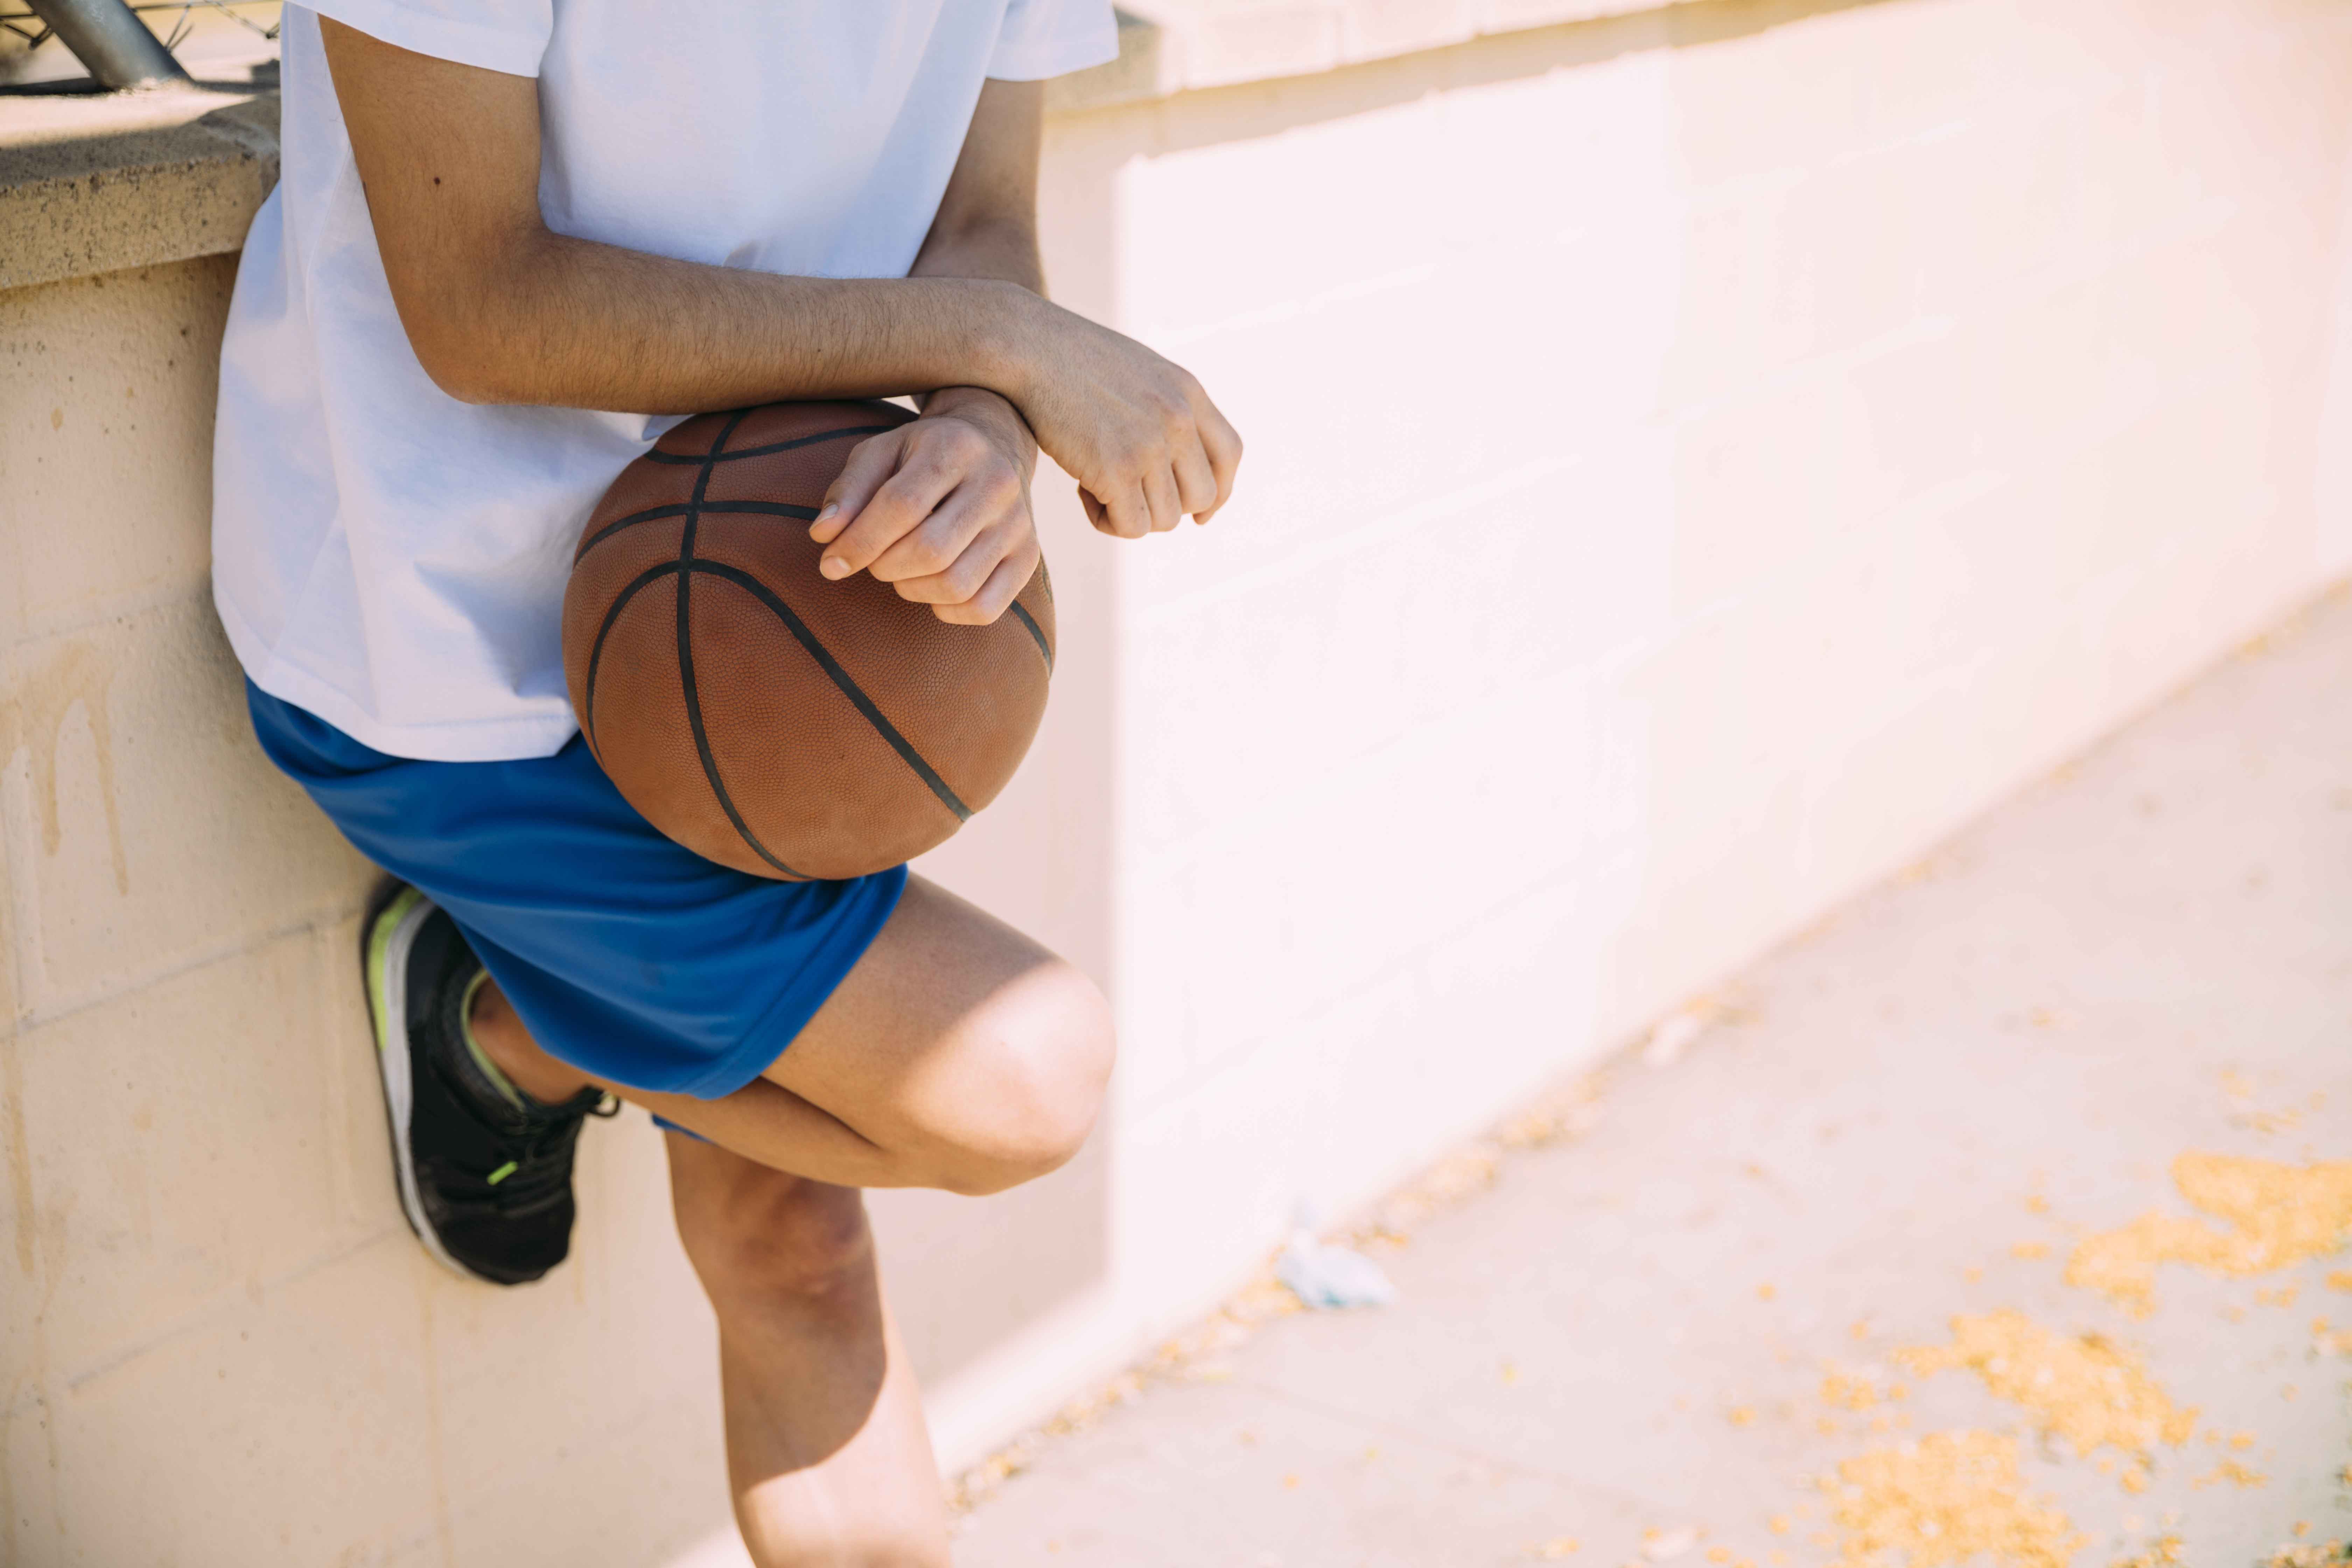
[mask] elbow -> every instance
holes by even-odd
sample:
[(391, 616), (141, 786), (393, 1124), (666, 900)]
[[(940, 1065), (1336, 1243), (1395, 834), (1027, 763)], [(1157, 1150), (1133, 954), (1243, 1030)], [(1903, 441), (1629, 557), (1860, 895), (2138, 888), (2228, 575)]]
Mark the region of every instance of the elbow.
[(478, 253), (459, 265), (446, 265), (430, 274), (387, 266), (387, 277), (397, 313), (415, 357), (427, 377), (446, 395), (469, 405), (518, 404), (541, 402), (531, 372), (543, 356), (531, 351), (535, 326), (530, 262), (521, 257), (486, 257)]
[(454, 401), (471, 405), (485, 405), (505, 404), (520, 401), (505, 392), (503, 388), (488, 377), (437, 371), (428, 364), (426, 374), (436, 388)]
[(458, 402), (475, 405), (526, 402), (519, 381), (501, 349), (506, 334), (442, 319), (419, 326), (404, 308), (402, 312), (410, 345), (421, 368), (439, 391)]
[(437, 389), (455, 401), (472, 405), (488, 405), (520, 402), (498, 378), (473, 368), (442, 365), (433, 362), (421, 360), (430, 379)]

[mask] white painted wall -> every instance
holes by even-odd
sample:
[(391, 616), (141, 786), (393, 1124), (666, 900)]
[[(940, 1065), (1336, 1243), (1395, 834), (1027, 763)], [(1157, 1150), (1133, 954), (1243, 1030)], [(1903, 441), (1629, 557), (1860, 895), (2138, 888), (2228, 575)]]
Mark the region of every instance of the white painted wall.
[[(1110, 965), (1126, 1037), (1110, 1158), (1111, 1278), (1053, 1334), (1048, 1351), (1078, 1366), (1204, 1305), (1261, 1258), (1301, 1199), (1331, 1215), (1363, 1202), (1544, 1079), (1623, 1040), (2138, 709), (2352, 565), (2352, 522), (2315, 523), (2311, 481), (2339, 279), (2352, 14), (2310, 0), (2160, 6), (2132, 0), (1906, 0), (1868, 5), (1702, 5), (1067, 119), (1052, 132), (1052, 267), (1078, 301), (1197, 371), (1251, 442), (1241, 495), (1212, 528), (1133, 548), (1055, 542), (1110, 558), (1116, 605), (1097, 656), (1114, 664)], [(1028, 1351), (940, 1388), (950, 1451), (1043, 1393)], [(1021, 850), (971, 868), (973, 891), (1019, 900)]]
[(2339, 574), (2352, 572), (2352, 153), (2347, 153), (2347, 163), (2339, 183), (2335, 279), (2331, 319), (2326, 327), (2325, 350), (2327, 366), (2316, 441), (2315, 515), (2319, 552), (2326, 570)]

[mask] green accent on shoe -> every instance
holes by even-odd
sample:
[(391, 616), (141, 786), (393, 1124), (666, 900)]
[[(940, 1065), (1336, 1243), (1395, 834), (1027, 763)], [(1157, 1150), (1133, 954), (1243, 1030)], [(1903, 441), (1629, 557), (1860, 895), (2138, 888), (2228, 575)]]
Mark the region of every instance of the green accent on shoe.
[[(425, 896), (415, 887), (404, 887), (380, 910), (370, 931), (366, 955), (367, 986), (373, 1034), (380, 1052), (394, 1048), (389, 1037), (390, 1028), (388, 1003), (390, 978), (387, 973), (390, 942), (404, 917)], [(406, 1049), (406, 1041), (401, 1041), (398, 1047)]]
[(515, 1173), (519, 1167), (516, 1162), (509, 1160), (489, 1173), (487, 1178), (488, 1184), (496, 1185)]
[[(518, 1110), (528, 1110), (536, 1103), (524, 1094), (489, 1057), (476, 1037), (471, 1018), (474, 1003), (478, 993), (489, 977), (487, 969), (477, 972), (468, 983), (458, 1007), (461, 1038), (473, 1062), (497, 1091)], [(502, 1172), (488, 1178), (494, 1184), (506, 1173)]]

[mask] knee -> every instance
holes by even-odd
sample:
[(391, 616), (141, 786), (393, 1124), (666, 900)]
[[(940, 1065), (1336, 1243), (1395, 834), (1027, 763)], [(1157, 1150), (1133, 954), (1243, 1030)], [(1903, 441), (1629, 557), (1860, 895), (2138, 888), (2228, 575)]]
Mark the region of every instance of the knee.
[(732, 1184), (725, 1192), (698, 1196), (691, 1213), (682, 1205), (677, 1215), (679, 1234), (688, 1258), (715, 1306), (772, 1304), (787, 1300), (816, 1304), (845, 1297), (863, 1283), (871, 1269), (872, 1244), (860, 1194), (854, 1188), (830, 1186), (780, 1173), (762, 1171)]
[(972, 1080), (961, 1086), (956, 1136), (941, 1139), (940, 1187), (967, 1195), (988, 1195), (1036, 1178), (1066, 1164), (1085, 1142), (1098, 1118), (1115, 1057), (1115, 1037), (1108, 1003), (1092, 982), (1074, 967), (1057, 963), (1030, 973), (989, 1011), (984, 1046), (977, 1051)]

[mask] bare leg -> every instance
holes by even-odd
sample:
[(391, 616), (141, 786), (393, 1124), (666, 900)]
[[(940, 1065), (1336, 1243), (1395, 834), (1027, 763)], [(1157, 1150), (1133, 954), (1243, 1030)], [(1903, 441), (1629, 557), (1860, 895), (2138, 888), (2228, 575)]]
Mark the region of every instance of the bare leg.
[(496, 981), (487, 981), (475, 990), (468, 1021), (477, 1042), (523, 1093), (545, 1104), (561, 1103), (591, 1084), (587, 1076), (535, 1047)]
[[(922, 1184), (973, 1194), (997, 1191), (1052, 1170), (1074, 1153), (1092, 1125), (1111, 1064), (1108, 1009), (1084, 976), (1011, 928), (917, 879), (873, 946), (761, 1079), (719, 1101), (622, 1089), (618, 1091), (714, 1141), (708, 1144), (673, 1134), (668, 1141), (678, 1230), (719, 1317), (730, 1475), (739, 1523), (761, 1568), (932, 1568), (948, 1561), (942, 1502), (915, 1384), (883, 1305), (857, 1187)], [(591, 1081), (538, 1048), (493, 985), (483, 986), (472, 1022), (482, 1047), (528, 1094), (560, 1100)]]
[(679, 1233), (718, 1315), (730, 1485), (738, 1522), (753, 1560), (764, 1568), (934, 1568), (949, 1562), (945, 1509), (916, 1385), (883, 1301), (860, 1197), (855, 1189), (824, 1185), (764, 1168), (730, 1152), (674, 1133), (668, 1136), (674, 1205)]
[[(1112, 1062), (1108, 1009), (1087, 977), (1016, 931), (921, 879), (912, 879), (897, 910), (858, 964), (760, 1080), (715, 1101), (609, 1085), (616, 1092), (759, 1163), (828, 1184), (858, 1186), (929, 1186), (971, 1194), (997, 1192), (1053, 1170), (1073, 1154), (1093, 1125)], [(525, 1091), (545, 1100), (564, 1098), (592, 1080), (537, 1047), (493, 984), (477, 993), (474, 1029), (484, 1048)]]

